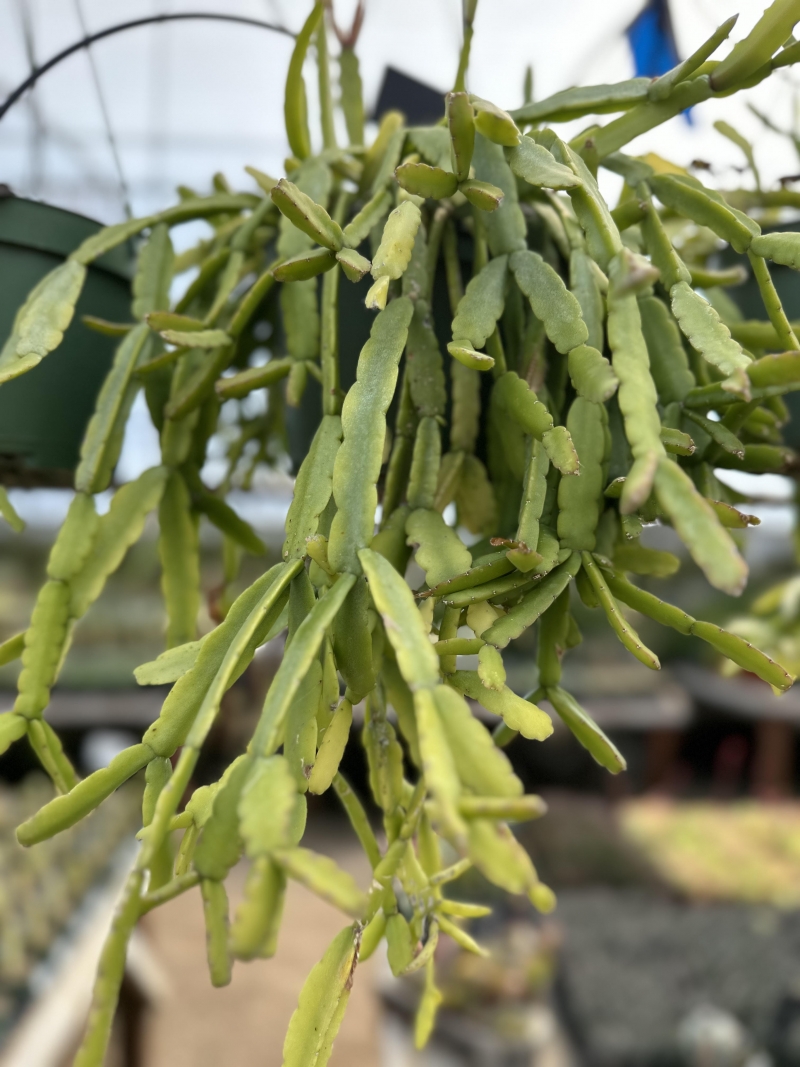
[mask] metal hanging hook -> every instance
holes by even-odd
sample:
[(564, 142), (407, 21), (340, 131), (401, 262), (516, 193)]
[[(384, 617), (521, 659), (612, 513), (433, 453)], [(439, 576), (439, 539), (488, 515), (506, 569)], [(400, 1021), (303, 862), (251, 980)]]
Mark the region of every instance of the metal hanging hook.
[(0, 119), (45, 73), (73, 54), (105, 38), (124, 31), (142, 26), (172, 21), (201, 20), (227, 22), (253, 26), (275, 32), (294, 39), (295, 34), (283, 26), (250, 17), (206, 12), (185, 12), (179, 13), (156, 15), (117, 24), (87, 36), (64, 49), (39, 66), (33, 69), (28, 77), (15, 88), (0, 106)]

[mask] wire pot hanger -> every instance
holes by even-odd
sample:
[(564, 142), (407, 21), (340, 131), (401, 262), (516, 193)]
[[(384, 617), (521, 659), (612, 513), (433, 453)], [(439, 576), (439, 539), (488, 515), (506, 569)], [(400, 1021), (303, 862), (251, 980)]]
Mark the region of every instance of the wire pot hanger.
[(39, 79), (43, 75), (70, 56), (105, 38), (127, 30), (146, 25), (175, 21), (200, 20), (226, 22), (248, 25), (272, 31), (294, 39), (296, 35), (284, 26), (245, 16), (203, 12), (181, 12), (164, 14), (146, 17), (117, 24), (87, 36), (72, 44), (32, 70), (30, 74), (10, 93), (0, 106), (0, 120), (7, 112)]

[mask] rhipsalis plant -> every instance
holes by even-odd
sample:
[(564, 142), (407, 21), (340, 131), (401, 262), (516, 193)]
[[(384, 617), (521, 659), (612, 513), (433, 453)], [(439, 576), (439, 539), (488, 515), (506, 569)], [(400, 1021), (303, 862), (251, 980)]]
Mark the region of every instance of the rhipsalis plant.
[[(623, 154), (628, 141), (701, 101), (747, 88), (800, 58), (800, 44), (786, 43), (800, 14), (799, 0), (778, 0), (721, 63), (709, 58), (732, 29), (730, 20), (699, 51), (662, 78), (567, 90), (509, 113), (466, 90), (474, 1), (465, 8), (465, 43), (456, 84), (434, 126), (408, 128), (398, 112), (384, 115), (374, 142), (366, 145), (354, 35), (340, 37), (339, 86), (349, 144), (339, 145), (323, 6), (317, 3), (298, 36), (286, 83), (287, 177), (277, 181), (253, 170), (260, 194), (231, 193), (220, 179), (208, 198), (186, 191), (177, 207), (108, 228), (82, 245), (31, 293), (0, 356), (0, 380), (30, 371), (57, 346), (72, 316), (88, 264), (107, 249), (143, 233), (130, 324), (94, 324), (122, 335), (83, 445), (73, 504), (55, 543), (28, 630), (0, 650), (5, 659), (22, 654), (18, 701), (0, 720), (0, 751), (26, 735), (60, 794), (18, 828), (19, 841), (30, 846), (76, 823), (129, 777), (145, 770), (141, 847), (106, 944), (78, 1067), (103, 1063), (131, 931), (141, 915), (199, 883), (205, 907), (211, 979), (225, 985), (234, 963), (274, 953), (287, 879), (298, 880), (340, 908), (349, 920), (307, 980), (285, 1042), (286, 1067), (325, 1064), (361, 960), (385, 938), (395, 974), (425, 969), (416, 1040), (427, 1040), (438, 1005), (433, 952), (442, 934), (480, 953), (461, 922), (483, 910), (447, 899), (447, 883), (474, 864), (489, 881), (547, 911), (555, 902), (507, 824), (542, 814), (540, 798), (525, 795), (502, 746), (518, 734), (540, 744), (553, 732), (545, 700), (597, 761), (616, 774), (624, 758), (561, 683), (561, 656), (581, 639), (570, 608), (574, 594), (601, 614), (630, 653), (651, 669), (660, 666), (625, 614), (626, 607), (701, 640), (782, 691), (794, 680), (778, 663), (742, 639), (639, 589), (629, 575), (669, 576), (678, 560), (639, 544), (643, 524), (670, 523), (713, 587), (740, 594), (748, 571), (729, 531), (748, 523), (714, 469), (781, 470), (792, 457), (779, 443), (764, 444), (757, 427), (783, 418), (782, 394), (800, 388), (800, 345), (771, 284), (769, 260), (800, 267), (800, 235), (762, 234), (756, 220), (677, 168)], [(157, 721), (107, 767), (79, 781), (44, 714), (72, 633), (155, 509), (158, 515), (169, 650), (136, 672), (140, 684), (173, 683)], [(233, 543), (258, 551), (256, 535), (214, 490), (205, 487), (201, 473), (222, 405), (268, 389), (265, 416), (233, 418), (232, 473), (252, 444), (254, 464), (276, 458), (284, 430), (284, 403), (297, 404), (311, 377), (323, 385), (319, 426), (297, 478), (281, 560), (231, 603), (218, 626), (198, 641), (198, 521), (203, 514)], [(675, 219), (687, 219), (747, 254), (763, 295), (769, 336), (754, 359), (751, 341), (737, 340), (696, 286), (715, 283), (670, 240)], [(215, 785), (200, 788), (180, 807), (225, 692), (248, 666), (257, 648), (286, 629), (286, 649), (249, 746)], [(368, 888), (302, 844), (307, 794), (336, 791), (373, 870)], [(131, 403), (141, 387), (161, 438), (162, 464), (115, 491), (109, 511), (98, 516), (94, 496), (110, 485)], [(368, 274), (372, 330), (346, 395), (340, 381), (339, 290)], [(370, 786), (384, 817), (379, 837), (338, 768), (360, 702)], [(507, 686), (502, 650), (538, 623), (538, 689), (524, 700)], [(322, 148), (312, 151), (302, 67), (312, 45), (318, 57)], [(264, 365), (248, 365), (266, 308), (279, 315), (286, 348)], [(169, 228), (194, 217), (210, 221), (211, 238), (175, 257)], [(244, 900), (230, 919), (224, 879), (244, 854), (249, 865)], [(610, 112), (617, 116), (565, 143), (551, 124)], [(599, 166), (624, 176), (623, 198), (612, 211), (597, 188)], [(170, 307), (171, 281), (192, 265), (200, 269), (182, 298)], [(436, 278), (450, 296), (449, 324), (433, 314)], [(405, 577), (412, 552), (425, 578), (417, 589)], [(498, 717), (494, 738), (469, 702)], [(477, 654), (478, 670), (457, 669), (463, 654)], [(468, 548), (458, 530), (483, 538)], [(456, 526), (442, 516), (454, 503)]]

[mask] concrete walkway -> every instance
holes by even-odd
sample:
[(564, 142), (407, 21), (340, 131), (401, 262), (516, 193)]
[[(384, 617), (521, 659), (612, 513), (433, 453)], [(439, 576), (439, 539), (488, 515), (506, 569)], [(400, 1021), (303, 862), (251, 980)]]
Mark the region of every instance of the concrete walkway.
[[(204, 928), (199, 890), (194, 890), (149, 915), (144, 925), (154, 954), (169, 983), (170, 992), (150, 1016), (145, 1067), (281, 1067), (284, 1035), (304, 980), (335, 934), (347, 923), (343, 915), (302, 887), (290, 882), (278, 950), (274, 959), (235, 964), (232, 984), (224, 989), (211, 988), (206, 964)], [(373, 989), (377, 973), (375, 958), (359, 967), (349, 1005), (330, 1060), (331, 1067), (378, 1067), (378, 1011)], [(335, 828), (335, 837), (318, 843), (366, 887), (368, 883), (368, 866), (357, 846), (343, 839)], [(228, 885), (233, 907), (241, 896), (246, 868), (241, 866), (232, 872)]]

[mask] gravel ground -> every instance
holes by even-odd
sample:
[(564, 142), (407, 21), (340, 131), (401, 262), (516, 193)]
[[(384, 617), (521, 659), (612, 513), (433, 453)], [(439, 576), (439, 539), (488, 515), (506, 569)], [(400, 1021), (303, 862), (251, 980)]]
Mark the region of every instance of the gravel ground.
[(755, 1046), (768, 1049), (779, 1064), (800, 1064), (800, 912), (724, 904), (691, 906), (655, 897), (644, 892), (601, 888), (561, 891), (556, 915), (565, 932), (560, 983), (564, 1009), (590, 1064), (606, 1067), (658, 1065), (678, 1062), (676, 1042), (678, 1025), (698, 1006), (709, 1005), (734, 1015), (747, 1029)]

